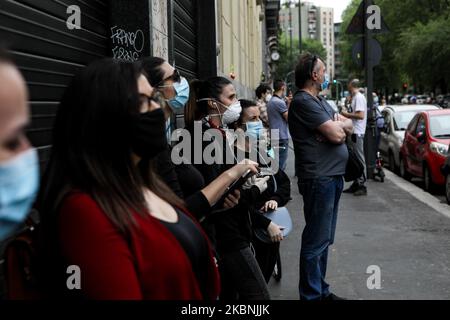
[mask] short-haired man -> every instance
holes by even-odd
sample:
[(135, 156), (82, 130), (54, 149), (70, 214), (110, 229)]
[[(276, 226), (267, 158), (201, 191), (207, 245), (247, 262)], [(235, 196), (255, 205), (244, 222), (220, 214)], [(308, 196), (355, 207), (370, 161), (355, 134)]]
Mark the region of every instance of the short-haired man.
[(288, 157), (289, 145), (288, 113), (288, 106), (285, 100), (286, 85), (284, 81), (280, 80), (276, 80), (274, 83), (274, 94), (271, 100), (268, 102), (267, 107), (268, 114), (270, 127), (271, 130), (279, 129), (279, 168), (285, 172)]
[(303, 197), (305, 219), (306, 223), (302, 236), (300, 259), (300, 279), (299, 288), (300, 298), (304, 300), (337, 300), (341, 299), (330, 292), (329, 285), (325, 282), (328, 254), (328, 247), (333, 244), (334, 240), (339, 202), (344, 184), (343, 179), (348, 158), (348, 153), (345, 143), (346, 137), (352, 133), (353, 127), (352, 121), (336, 113), (333, 109), (319, 93), (328, 86), (327, 81), (325, 63), (318, 57), (308, 53), (301, 56), (295, 71), (296, 86), (300, 89), (295, 95), (290, 108), (289, 117), (289, 125), (295, 151), (299, 191)]
[(364, 164), (364, 170), (362, 176), (353, 182), (353, 184), (343, 192), (347, 193), (352, 193), (356, 196), (362, 196), (367, 195), (367, 189), (365, 185), (366, 179), (366, 167), (364, 149), (364, 138), (366, 130), (367, 120), (367, 102), (365, 97), (361, 92), (360, 87), (360, 83), (358, 79), (353, 79), (348, 84), (348, 89), (352, 96), (352, 112), (342, 111), (341, 114), (345, 117), (352, 119), (354, 127), (354, 132), (350, 143), (358, 158)]

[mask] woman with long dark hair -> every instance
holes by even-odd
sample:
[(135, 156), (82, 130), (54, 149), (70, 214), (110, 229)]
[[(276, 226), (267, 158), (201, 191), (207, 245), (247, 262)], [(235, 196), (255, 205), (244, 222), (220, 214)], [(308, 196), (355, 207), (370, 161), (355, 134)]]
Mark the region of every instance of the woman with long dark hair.
[[(239, 190), (235, 197), (239, 199), (237, 206), (228, 207), (221, 203), (217, 203), (213, 212), (209, 219), (209, 224), (214, 225), (222, 287), (221, 297), (226, 300), (264, 300), (271, 299), (262, 273), (254, 256), (251, 247), (252, 230), (249, 212), (249, 206), (246, 202), (246, 190)], [(210, 141), (202, 141), (202, 153), (211, 149), (211, 144), (216, 147), (215, 158), (219, 160), (211, 164), (204, 160), (199, 164), (195, 164), (207, 183), (212, 181), (235, 163), (229, 159), (228, 155), (235, 153), (228, 148), (233, 147), (234, 142), (228, 139), (230, 132), (226, 129), (239, 119), (241, 108), (234, 86), (228, 79), (221, 77), (213, 77), (204, 81), (198, 80), (191, 82), (190, 100), (185, 111), (185, 122), (192, 137), (214, 134)], [(267, 188), (267, 183), (254, 186), (259, 194)], [(200, 141), (192, 141), (192, 146)], [(201, 132), (195, 132), (200, 128)], [(238, 162), (237, 157), (233, 157)]]
[(162, 299), (181, 300), (216, 299), (219, 291), (217, 270), (209, 242), (199, 226), (184, 208), (184, 204), (157, 176), (151, 166), (151, 160), (166, 147), (164, 116), (158, 102), (158, 93), (149, 83), (143, 73), (134, 64), (105, 59), (93, 63), (78, 74), (67, 88), (58, 111), (54, 128), (52, 154), (44, 179), (39, 208), (42, 215), (42, 232), (44, 238), (42, 270), (47, 281), (53, 280), (55, 292), (66, 289), (66, 268), (71, 265), (77, 265), (81, 273), (81, 296), (90, 299)]
[[(256, 171), (255, 163), (248, 161), (232, 167), (207, 184), (202, 175), (192, 164), (184, 163), (178, 165), (174, 165), (171, 159), (171, 148), (169, 148), (158, 155), (155, 160), (156, 164), (157, 172), (170, 188), (179, 196), (184, 199), (187, 207), (190, 211), (197, 219), (202, 220), (210, 213), (212, 207), (224, 194), (228, 186), (240, 177), (248, 170)], [(189, 99), (190, 89), (188, 81), (175, 68), (162, 58), (156, 57), (146, 57), (140, 61), (142, 69), (146, 72), (149, 81), (152, 86), (161, 93), (165, 101), (164, 107), (166, 118), (173, 113), (180, 113), (184, 108)], [(230, 207), (234, 206), (233, 199), (235, 199), (231, 194), (226, 201), (226, 205)], [(170, 132), (170, 128), (166, 128), (166, 131)]]

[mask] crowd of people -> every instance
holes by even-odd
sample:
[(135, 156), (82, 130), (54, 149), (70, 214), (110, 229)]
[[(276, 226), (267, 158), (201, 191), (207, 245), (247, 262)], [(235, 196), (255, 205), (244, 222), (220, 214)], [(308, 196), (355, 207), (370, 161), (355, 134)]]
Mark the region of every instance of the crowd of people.
[[(351, 140), (359, 157), (363, 160), (363, 142), (367, 112), (364, 96), (358, 94), (359, 83), (355, 80), (349, 84), (353, 94), (353, 112), (336, 113), (319, 94), (328, 84), (324, 62), (319, 57), (308, 54), (301, 55), (296, 70), (296, 86), (301, 89), (293, 96), (287, 96), (286, 83), (280, 80), (274, 82), (273, 87), (263, 84), (256, 89), (256, 100), (239, 99), (233, 83), (224, 77), (215, 77), (188, 82), (172, 65), (159, 57), (147, 57), (135, 63), (119, 61), (107, 58), (96, 61), (81, 70), (67, 87), (59, 106), (53, 129), (51, 156), (40, 180), (38, 154), (26, 139), (25, 130), (30, 121), (26, 84), (20, 72), (6, 53), (1, 53), (0, 61), (0, 240), (11, 237), (24, 220), (33, 205), (40, 214), (38, 276), (44, 297), (62, 297), (88, 299), (215, 300), (267, 300), (271, 297), (267, 285), (273, 272), (286, 226), (276, 224), (266, 213), (276, 212), (291, 200), (291, 182), (286, 172), (290, 138), (293, 142), (298, 187), (303, 199), (306, 224), (302, 237), (299, 292), (301, 300), (339, 299), (330, 290), (325, 280), (329, 245), (333, 245), (339, 203), (347, 159), (346, 140)], [(173, 161), (173, 154), (177, 151), (170, 124), (171, 114), (184, 109), (185, 128), (192, 158), (180, 164)], [(80, 291), (67, 288), (67, 267), (73, 265), (82, 270)], [(352, 187), (364, 191), (365, 173)], [(213, 149), (214, 163), (203, 156)], [(257, 236), (262, 230), (268, 239)]]

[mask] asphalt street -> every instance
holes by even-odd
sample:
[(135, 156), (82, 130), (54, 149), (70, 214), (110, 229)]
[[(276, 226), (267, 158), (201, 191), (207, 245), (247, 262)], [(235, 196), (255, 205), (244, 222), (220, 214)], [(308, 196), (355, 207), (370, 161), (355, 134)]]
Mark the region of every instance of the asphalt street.
[[(442, 197), (427, 194), (419, 187), (420, 183), (410, 183), (387, 171), (387, 178), (384, 183), (368, 181), (368, 196), (359, 197), (343, 194), (340, 206), (335, 244), (330, 251), (327, 278), (333, 293), (351, 300), (383, 300), (450, 299), (450, 206), (445, 204)], [(294, 156), (291, 149), (287, 171), (292, 183), (292, 201), (287, 205), (294, 222), (294, 229), (281, 245), (282, 269), (282, 278), (279, 283), (272, 279), (269, 285), (273, 300), (298, 300), (299, 262), (299, 255), (302, 231), (304, 224), (302, 199), (298, 192), (297, 181), (294, 175)], [(375, 271), (380, 270), (380, 288), (373, 288)], [(370, 274), (366, 272), (374, 266)]]

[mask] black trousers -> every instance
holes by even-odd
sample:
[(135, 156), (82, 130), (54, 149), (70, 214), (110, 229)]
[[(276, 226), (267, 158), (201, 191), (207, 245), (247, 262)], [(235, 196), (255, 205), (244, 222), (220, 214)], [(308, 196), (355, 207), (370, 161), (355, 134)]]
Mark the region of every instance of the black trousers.
[(266, 283), (269, 283), (271, 276), (272, 276), (277, 259), (280, 247), (280, 243), (264, 243), (255, 237), (252, 241), (253, 246), (255, 250), (256, 258), (264, 277)]
[(263, 275), (250, 247), (246, 247), (246, 248), (228, 253), (222, 255), (219, 261), (219, 269), (221, 277), (222, 290), (220, 300), (230, 301), (231, 300), (270, 300), (270, 295), (265, 281)]

